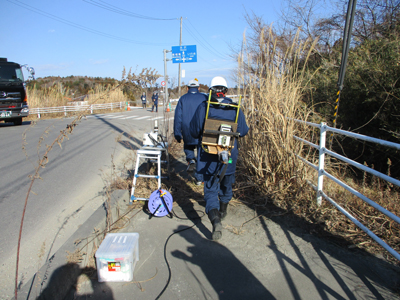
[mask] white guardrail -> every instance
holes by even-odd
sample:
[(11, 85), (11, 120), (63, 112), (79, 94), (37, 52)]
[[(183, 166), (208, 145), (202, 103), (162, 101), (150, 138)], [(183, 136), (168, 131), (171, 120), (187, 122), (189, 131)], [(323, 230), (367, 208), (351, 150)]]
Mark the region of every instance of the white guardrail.
[[(63, 113), (66, 117), (68, 112), (73, 112), (86, 111), (92, 114), (94, 110), (112, 109), (121, 109), (129, 107), (132, 108), (134, 107), (141, 108), (141, 104), (137, 106), (130, 106), (130, 102), (118, 102), (114, 103), (96, 104), (89, 105), (87, 104), (71, 105), (55, 107), (35, 108), (29, 108), (29, 114), (36, 114), (40, 119), (41, 114), (50, 113)], [(163, 102), (159, 102), (158, 107), (163, 106)], [(177, 102), (180, 99), (176, 99)], [(150, 105), (151, 108), (151, 102)]]
[(110, 103), (86, 105), (72, 105), (55, 107), (37, 108), (30, 108), (29, 110), (29, 114), (37, 114), (38, 118), (40, 118), (41, 114), (50, 113), (63, 113), (66, 117), (68, 112), (90, 111), (91, 115), (92, 114), (94, 110), (112, 109), (122, 109), (129, 106), (129, 102), (117, 102), (115, 103)]
[[(92, 115), (94, 110), (98, 110), (109, 109), (113, 110), (115, 108), (122, 109), (128, 107), (128, 106), (133, 107), (141, 107), (141, 103), (140, 100), (138, 106), (130, 106), (131, 101), (118, 102), (114, 103), (96, 104), (89, 105), (86, 101), (82, 101), (78, 102), (72, 103), (70, 105), (54, 107), (36, 108), (29, 108), (29, 114), (36, 114), (40, 119), (41, 114), (52, 113), (63, 113), (66, 117), (68, 112), (90, 111)], [(238, 100), (239, 95), (227, 95), (227, 97), (231, 98), (234, 102)], [(174, 99), (169, 99), (170, 103), (178, 102), (179, 98)], [(161, 107), (163, 106), (163, 101), (159, 100), (158, 106)], [(151, 101), (148, 105), (152, 105)]]
[[(52, 113), (63, 113), (66, 117), (68, 112), (90, 111), (92, 115), (94, 110), (112, 109), (122, 109), (129, 106), (134, 107), (129, 105), (130, 101), (128, 102), (122, 102), (99, 104), (91, 104), (93, 105), (84, 104), (82, 103), (87, 103), (86, 101), (84, 102), (78, 102), (74, 105), (69, 105), (56, 107), (34, 108), (29, 108), (29, 114), (36, 114), (40, 119), (41, 114)], [(238, 95), (228, 95), (232, 100), (237, 102)], [(170, 99), (169, 102), (171, 103), (178, 102), (179, 98), (174, 99)], [(163, 102), (159, 100), (158, 106), (161, 107), (163, 106)], [(139, 103), (137, 107), (141, 107), (141, 103)], [(152, 105), (151, 101), (148, 105)]]
[(326, 148), (326, 134), (328, 131), (347, 136), (356, 139), (367, 141), (400, 150), (400, 144), (395, 143), (347, 131), (342, 130), (327, 126), (326, 123), (317, 124), (293, 119), (296, 122), (306, 124), (320, 129), (320, 141), (319, 146), (308, 141), (293, 135), (293, 138), (319, 150), (319, 164), (317, 166), (305, 159), (297, 155), (298, 158), (318, 172), (318, 182), (316, 187), (312, 182), (307, 182), (317, 191), (317, 204), (321, 206), (322, 197), (329, 201), (333, 205), (357, 226), (365, 232), (398, 260), (400, 261), (400, 254), (393, 249), (360, 222), (356, 218), (343, 208), (327, 195), (323, 191), (323, 181), (325, 176), (344, 188), (393, 220), (399, 224), (400, 224), (400, 217), (390, 212), (367, 197), (349, 186), (324, 170), (325, 154), (330, 155), (344, 162), (360, 169), (376, 176), (397, 186), (400, 186), (400, 181), (363, 165), (327, 149)]

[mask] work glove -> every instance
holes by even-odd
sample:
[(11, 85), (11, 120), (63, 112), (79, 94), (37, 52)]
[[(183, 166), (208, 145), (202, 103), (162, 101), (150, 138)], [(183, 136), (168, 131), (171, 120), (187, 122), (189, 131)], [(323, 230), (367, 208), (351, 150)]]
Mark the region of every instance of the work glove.
[(181, 137), (179, 136), (175, 136), (176, 141), (179, 143), (181, 143)]

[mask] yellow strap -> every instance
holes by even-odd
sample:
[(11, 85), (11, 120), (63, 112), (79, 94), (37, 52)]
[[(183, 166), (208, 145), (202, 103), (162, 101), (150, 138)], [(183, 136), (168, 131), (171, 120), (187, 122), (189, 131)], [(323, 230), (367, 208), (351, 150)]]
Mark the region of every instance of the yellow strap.
[(235, 122), (236, 124), (238, 122), (238, 118), (239, 114), (241, 101), (242, 95), (240, 95), (237, 108), (238, 108), (237, 111)]
[(206, 119), (205, 117), (206, 121), (208, 118), (209, 108), (211, 101), (211, 97), (212, 91), (210, 90), (208, 99), (207, 104)]

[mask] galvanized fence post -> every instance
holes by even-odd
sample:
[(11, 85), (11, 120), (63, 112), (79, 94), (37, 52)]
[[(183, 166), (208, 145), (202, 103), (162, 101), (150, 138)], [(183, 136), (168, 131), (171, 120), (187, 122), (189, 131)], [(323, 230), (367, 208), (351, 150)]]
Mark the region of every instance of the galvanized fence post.
[(327, 126), (326, 123), (322, 122), (321, 124), (320, 131), (320, 135), (319, 156), (318, 175), (317, 196), (317, 205), (320, 206), (322, 202), (323, 181), (323, 177), (325, 158), (326, 135)]
[(91, 114), (93, 114), (93, 104), (91, 104), (90, 107)]
[(64, 115), (67, 116), (67, 111), (65, 110), (67, 110), (65, 105), (64, 107)]

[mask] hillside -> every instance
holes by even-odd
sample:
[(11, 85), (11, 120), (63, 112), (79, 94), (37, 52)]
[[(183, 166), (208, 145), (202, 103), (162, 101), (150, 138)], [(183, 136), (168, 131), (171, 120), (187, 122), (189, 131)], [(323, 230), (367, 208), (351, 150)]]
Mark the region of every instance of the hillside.
[[(59, 89), (65, 91), (65, 96), (67, 97), (76, 99), (88, 94), (90, 90), (95, 90), (95, 87), (101, 87), (105, 88), (121, 83), (121, 81), (107, 77), (104, 78), (100, 77), (76, 76), (71, 75), (66, 77), (54, 76), (42, 77), (32, 80), (27, 83), (27, 87), (31, 89), (42, 90), (61, 85)], [(144, 88), (133, 82), (123, 85), (123, 94), (132, 101), (138, 100), (143, 91), (145, 91), (149, 94), (152, 94), (155, 89), (159, 91), (163, 88), (157, 83), (154, 87)], [(177, 85), (173, 83), (169, 88), (170, 98), (179, 98)], [(206, 93), (208, 90), (208, 86), (204, 84), (200, 84), (200, 91)], [(182, 81), (181, 92), (181, 96), (187, 92), (185, 83)]]

